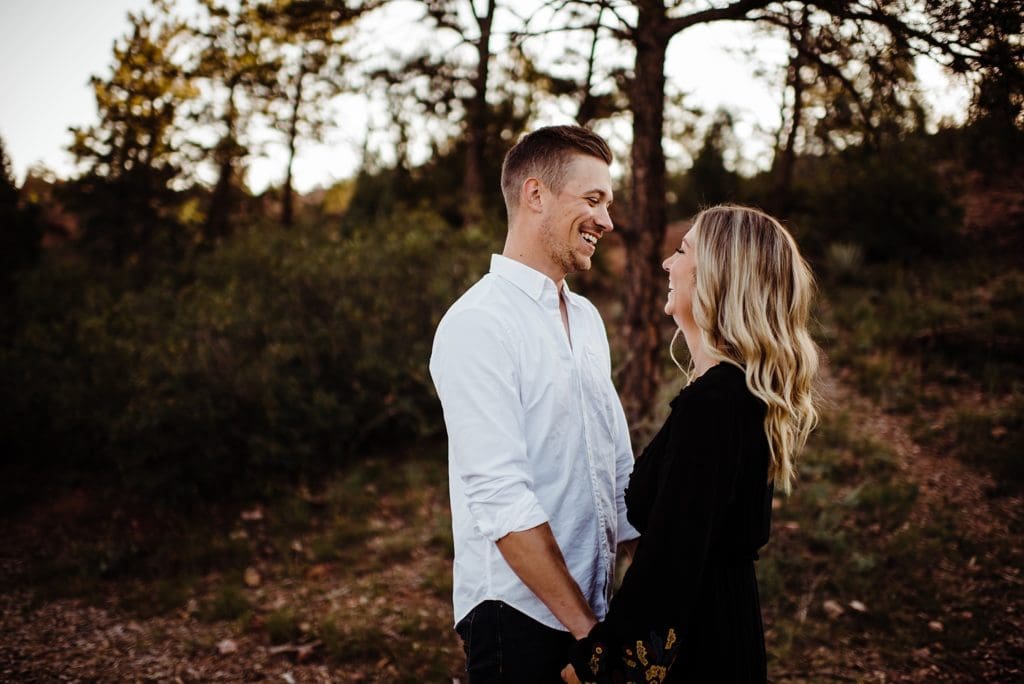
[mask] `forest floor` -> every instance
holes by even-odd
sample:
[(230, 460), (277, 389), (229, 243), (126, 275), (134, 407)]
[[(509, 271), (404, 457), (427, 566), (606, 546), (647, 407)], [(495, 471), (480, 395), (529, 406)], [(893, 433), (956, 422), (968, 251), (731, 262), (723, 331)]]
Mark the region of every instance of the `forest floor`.
[[(245, 509), (225, 534), (243, 549), (233, 567), (175, 581), (168, 577), (139, 581), (117, 576), (82, 583), (83, 574), (56, 573), (43, 559), (79, 560), (88, 503), (81, 493), (56, 500), (19, 519), (4, 521), (0, 607), (0, 680), (14, 682), (99, 681), (453, 682), (462, 668), (461, 648), (450, 626), (450, 542), (443, 458), (434, 457), (390, 466), (372, 462), (314, 496), (304, 492), (282, 505)], [(778, 502), (773, 537), (760, 563), (773, 682), (1011, 682), (1024, 680), (1023, 499), (1001, 493), (990, 475), (915, 443), (906, 419), (882, 411), (846, 384), (830, 377), (825, 390), (827, 406), (821, 433), (808, 449), (807, 477), (790, 499)]]

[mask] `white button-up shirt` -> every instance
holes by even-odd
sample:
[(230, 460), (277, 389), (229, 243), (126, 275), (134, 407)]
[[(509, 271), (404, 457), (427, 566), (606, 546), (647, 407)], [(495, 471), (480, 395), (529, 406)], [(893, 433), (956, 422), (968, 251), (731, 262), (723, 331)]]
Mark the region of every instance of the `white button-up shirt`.
[(548, 521), (572, 575), (599, 619), (606, 616), (617, 544), (639, 536), (626, 519), (623, 493), (634, 464), (625, 417), (610, 376), (610, 354), (604, 325), (594, 305), (564, 287), (571, 339), (565, 334), (555, 282), (538, 271), (500, 255), (492, 255), (490, 272), (454, 303), (438, 325), (429, 368), (443, 407), (449, 442), (449, 479), (455, 552), (453, 598), (456, 624), (483, 600), (500, 600), (552, 628), (566, 629), (510, 568), (494, 543), (511, 532), (526, 530)]

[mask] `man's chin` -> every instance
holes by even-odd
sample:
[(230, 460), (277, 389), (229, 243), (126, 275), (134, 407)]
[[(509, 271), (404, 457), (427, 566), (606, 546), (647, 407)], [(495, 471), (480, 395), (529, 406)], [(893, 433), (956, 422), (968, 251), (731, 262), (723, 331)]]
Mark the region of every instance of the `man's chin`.
[(580, 255), (576, 255), (574, 262), (574, 270), (571, 272), (589, 271), (592, 266), (592, 258)]

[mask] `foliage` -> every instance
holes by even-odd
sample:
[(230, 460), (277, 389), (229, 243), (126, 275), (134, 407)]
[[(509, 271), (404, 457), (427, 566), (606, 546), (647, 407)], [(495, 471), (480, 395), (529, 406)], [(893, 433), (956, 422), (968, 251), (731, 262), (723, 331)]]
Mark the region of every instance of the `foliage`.
[[(877, 150), (858, 146), (830, 156), (800, 159), (796, 169), (792, 214), (785, 217), (795, 225), (803, 247), (813, 255), (822, 255), (832, 243), (838, 242), (862, 246), (866, 259), (873, 261), (908, 262), (923, 255), (948, 254), (957, 242), (957, 233), (962, 213), (956, 202), (958, 188), (942, 178), (936, 170), (938, 140), (919, 137), (893, 142)], [(764, 204), (770, 204), (771, 197), (763, 197)]]
[(705, 135), (702, 147), (697, 154), (690, 169), (686, 173), (668, 179), (670, 191), (669, 218), (675, 220), (691, 217), (704, 207), (722, 203), (739, 201), (741, 179), (736, 173), (726, 168), (726, 154), (737, 149), (736, 141), (732, 128), (732, 118), (726, 111), (719, 111)]
[(131, 31), (115, 45), (112, 73), (106, 80), (94, 76), (92, 83), (100, 120), (94, 127), (73, 129), (74, 141), (70, 148), (84, 172), (64, 198), (80, 217), (83, 241), (101, 256), (119, 265), (139, 256), (152, 256), (153, 250), (164, 254), (181, 251), (182, 237), (174, 219), (177, 204), (172, 185), (181, 178), (185, 162), (179, 132), (179, 111), (198, 94), (181, 66), (172, 57), (180, 49), (184, 26), (166, 15), (165, 9), (162, 16), (141, 13), (130, 15)]
[[(39, 257), (42, 234), (42, 224), (39, 218), (38, 208), (33, 206), (23, 206), (11, 166), (11, 162), (2, 139), (0, 139), (0, 301), (5, 305), (14, 286), (13, 277), (16, 272), (34, 264)], [(11, 323), (6, 321), (3, 328)]]
[(6, 419), (2, 429), (13, 461), (100, 475), (126, 496), (168, 502), (218, 499), (274, 489), (340, 465), (374, 439), (396, 440), (434, 432), (440, 423), (427, 367), (433, 330), (447, 305), (482, 272), (487, 239), (478, 232), (454, 233), (434, 215), (414, 211), (341, 235), (311, 228), (287, 235), (267, 227), (253, 228), (195, 261), (193, 281), (179, 288), (164, 280), (138, 290), (122, 288), (115, 277), (81, 263), (52, 260), (33, 274), (18, 303), (26, 318), (18, 335), (1, 353)]

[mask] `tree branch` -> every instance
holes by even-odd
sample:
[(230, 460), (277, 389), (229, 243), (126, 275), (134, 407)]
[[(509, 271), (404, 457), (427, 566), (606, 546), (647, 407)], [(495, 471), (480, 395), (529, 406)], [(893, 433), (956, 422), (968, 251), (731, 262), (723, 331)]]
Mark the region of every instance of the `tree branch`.
[(669, 36), (674, 35), (685, 29), (698, 24), (727, 20), (737, 20), (746, 18), (746, 14), (752, 10), (761, 9), (771, 4), (775, 0), (740, 0), (724, 7), (707, 9), (684, 16), (669, 19), (666, 26)]

